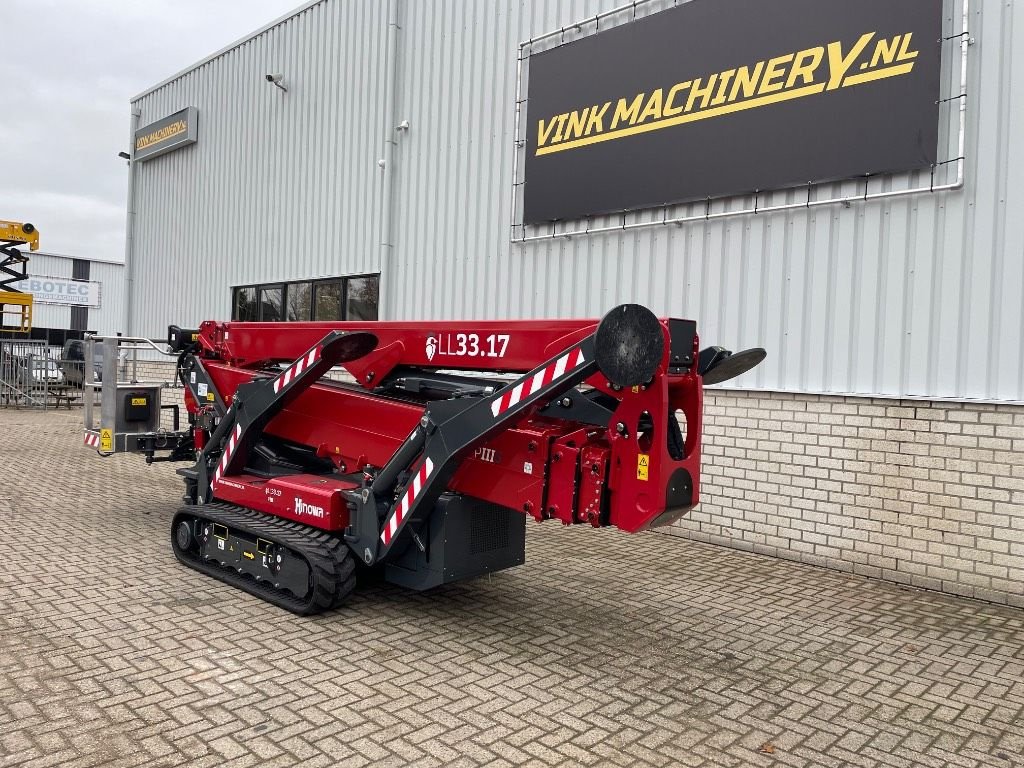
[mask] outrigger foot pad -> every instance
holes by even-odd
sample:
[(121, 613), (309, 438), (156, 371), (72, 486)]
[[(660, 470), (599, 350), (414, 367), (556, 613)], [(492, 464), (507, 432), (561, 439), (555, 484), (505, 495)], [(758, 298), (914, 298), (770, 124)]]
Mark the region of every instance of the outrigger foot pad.
[(654, 376), (664, 354), (665, 344), (664, 333), (661, 323), (648, 308), (636, 304), (625, 304), (617, 307), (605, 315), (598, 327), (595, 339), (595, 355), (598, 368), (612, 384), (624, 388), (647, 384)]
[(700, 352), (699, 371), (703, 378), (703, 385), (717, 384), (739, 376), (754, 368), (766, 358), (766, 351), (762, 348), (752, 348), (738, 352), (732, 353), (720, 347), (710, 347)]

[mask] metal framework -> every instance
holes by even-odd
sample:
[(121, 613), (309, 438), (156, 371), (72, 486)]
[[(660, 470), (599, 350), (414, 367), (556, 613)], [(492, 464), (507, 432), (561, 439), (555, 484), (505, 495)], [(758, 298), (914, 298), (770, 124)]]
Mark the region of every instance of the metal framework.
[[(510, 242), (516, 244), (675, 225), (743, 216), (898, 198), (916, 194), (945, 192), (960, 189), (964, 186), (968, 48), (973, 42), (969, 32), (969, 0), (962, 0), (961, 31), (942, 38), (942, 42), (960, 41), (960, 91), (940, 100), (940, 104), (958, 102), (959, 128), (956, 156), (939, 162), (931, 168), (928, 185), (912, 185), (904, 189), (871, 191), (871, 179), (889, 179), (899, 176), (910, 178), (914, 173), (874, 176), (866, 175), (855, 180), (863, 183), (863, 193), (818, 198), (813, 194), (822, 184), (813, 182), (807, 183), (805, 200), (782, 203), (764, 202), (765, 197), (797, 191), (804, 187), (753, 192), (753, 204), (730, 210), (714, 210), (714, 206), (730, 200), (749, 198), (750, 194), (709, 197), (704, 200), (640, 209), (630, 209), (619, 214), (601, 215), (600, 219), (620, 219), (614, 223), (594, 225), (593, 217), (588, 217), (581, 228), (577, 222), (553, 222), (549, 225), (527, 225), (520, 220), (520, 201), (525, 181), (520, 178), (520, 157), (526, 146), (521, 131), (523, 108), (526, 102), (523, 85), (524, 70), (535, 45), (558, 38), (556, 47), (573, 41), (565, 39), (567, 34), (582, 33), (585, 27), (593, 33), (600, 31), (605, 20), (630, 15), (629, 21), (637, 19), (637, 9), (665, 0), (634, 0), (634, 1), (522, 42), (518, 45), (511, 201)], [(953, 181), (936, 183), (937, 169), (956, 164), (956, 176)], [(699, 213), (672, 214), (673, 209), (684, 207), (691, 210), (695, 205), (703, 208)], [(653, 214), (649, 220), (639, 220), (639, 214)], [(668, 8), (680, 5), (679, 0), (674, 0)]]
[[(118, 350), (152, 342), (140, 338), (92, 338), (105, 346), (103, 380), (89, 386), (101, 390), (102, 414), (85, 408), (85, 444), (104, 453), (142, 452), (153, 462), (156, 451), (171, 451), (170, 460), (180, 460), (194, 448), (202, 452), (192, 478), (199, 505), (215, 499), (304, 522), (303, 513), (290, 513), (295, 493), (316, 501), (325, 513), (310, 524), (332, 531), (352, 526), (353, 549), (368, 562), (381, 560), (409, 521), (428, 513), (445, 489), (463, 493), (537, 518), (616, 526), (629, 531), (665, 523), (666, 506), (674, 516), (697, 502), (702, 402), (694, 322), (642, 314), (649, 326), (638, 336), (627, 309), (607, 320), (481, 321), (470, 324), (383, 322), (313, 323), (205, 323), (195, 332), (171, 327), (170, 346), (180, 354), (177, 368), (196, 427), (174, 435), (157, 430), (161, 384), (118, 378)], [(312, 447), (307, 469), (279, 481), (281, 494), (266, 493), (267, 479), (246, 474), (260, 443), (268, 441), (280, 452), (283, 445)], [(557, 461), (558, 452), (573, 470), (550, 495), (543, 468)], [(333, 366), (344, 366), (356, 385), (325, 383), (324, 376)], [(146, 415), (125, 416), (125, 397), (145, 400)], [(603, 498), (609, 477), (617, 494), (588, 506), (588, 492)], [(677, 411), (683, 415), (687, 427), (673, 444)], [(312, 471), (322, 463), (337, 471), (330, 481)], [(712, 347), (716, 366), (729, 355)], [(360, 498), (351, 520), (348, 501)], [(589, 469), (578, 480), (580, 461)]]
[[(194, 403), (203, 404), (219, 424), (202, 443), (211, 460), (196, 464), (197, 501), (219, 500), (300, 520), (289, 512), (297, 492), (318, 502), (327, 529), (351, 528), (350, 545), (367, 563), (381, 561), (410, 520), (422, 518), (448, 488), (543, 519), (556, 516), (568, 523), (612, 524), (629, 531), (653, 525), (668, 503), (673, 515), (697, 502), (701, 391), (696, 371), (695, 324), (681, 320), (655, 321), (648, 337), (658, 344), (657, 364), (665, 366), (651, 384), (625, 392), (598, 374), (602, 353), (597, 343), (597, 321), (553, 321), (475, 322), (471, 328), (433, 323), (205, 323), (195, 335), (202, 352), (184, 357), (180, 369)], [(353, 519), (343, 498), (361, 489), (350, 480), (312, 480), (301, 474), (279, 482), (266, 510), (266, 480), (243, 473), (257, 441), (269, 434), (290, 444), (321, 446), (320, 455), (347, 474), (371, 465)], [(590, 456), (586, 463), (605, 468), (588, 474), (598, 493), (613, 465), (637, 468), (640, 454), (651, 459), (649, 471), (616, 474), (621, 494), (587, 512), (586, 493), (576, 494), (568, 481), (561, 502), (545, 497), (541, 471), (556, 450)], [(449, 396), (424, 406), (368, 392), (380, 383), (410, 397), (429, 389), (448, 389)], [(436, 367), (447, 354), (453, 369), (512, 373), (508, 381), (439, 377)], [(654, 440), (677, 409), (685, 413), (688, 429), (677, 454), (665, 439)], [(364, 389), (327, 387), (318, 384), (326, 371), (342, 364)], [(483, 445), (508, 458), (504, 468), (469, 453)], [(282, 371), (268, 377), (259, 368), (274, 360), (288, 362)], [(594, 388), (592, 396), (564, 395), (585, 380)], [(531, 420), (540, 402), (558, 401), (543, 419)], [(607, 444), (601, 436), (612, 418), (621, 428)], [(652, 419), (641, 442), (629, 437), (645, 419)], [(674, 481), (682, 504), (661, 497)], [(558, 420), (593, 423), (588, 433)], [(635, 502), (655, 488), (659, 501)], [(601, 392), (617, 404), (612, 411), (602, 405)]]
[[(120, 336), (111, 337), (87, 335), (83, 363), (83, 389), (85, 445), (105, 455), (124, 450), (126, 445), (125, 424), (119, 420), (120, 397), (127, 393), (143, 392), (152, 399), (152, 416), (144, 425), (152, 434), (151, 444), (173, 452), (176, 445), (174, 433), (180, 428), (180, 409), (177, 402), (163, 402), (180, 399), (181, 387), (177, 380), (175, 364), (176, 356), (147, 338)], [(136, 429), (143, 425), (136, 421), (131, 426)]]
[(57, 385), (46, 377), (47, 368), (52, 362), (46, 342), (41, 340), (8, 340), (0, 340), (0, 407), (19, 407), (46, 408), (50, 399), (51, 392)]
[[(39, 233), (32, 224), (8, 221), (0, 221), (0, 328), (8, 332), (27, 334), (31, 331), (32, 319), (33, 296), (15, 288), (14, 284), (27, 278), (27, 264), (29, 259), (20, 252), (16, 246), (28, 244), (30, 251), (39, 249)], [(13, 326), (4, 326), (4, 320), (11, 316), (14, 320)]]

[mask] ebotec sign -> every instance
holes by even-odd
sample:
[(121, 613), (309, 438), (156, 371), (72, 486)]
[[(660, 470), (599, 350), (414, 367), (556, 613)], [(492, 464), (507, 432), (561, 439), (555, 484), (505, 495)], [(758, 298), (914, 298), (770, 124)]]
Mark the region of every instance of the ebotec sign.
[(937, 161), (941, 0), (695, 0), (529, 57), (524, 207), (524, 222), (533, 223), (873, 174), (929, 167)]
[(33, 276), (15, 283), (14, 286), (20, 291), (32, 294), (34, 303), (96, 307), (100, 307), (100, 283), (93, 281), (80, 281), (44, 276)]
[(134, 136), (134, 148), (133, 159), (139, 161), (147, 160), (196, 142), (198, 137), (198, 111), (196, 107), (188, 107), (182, 110), (137, 130)]

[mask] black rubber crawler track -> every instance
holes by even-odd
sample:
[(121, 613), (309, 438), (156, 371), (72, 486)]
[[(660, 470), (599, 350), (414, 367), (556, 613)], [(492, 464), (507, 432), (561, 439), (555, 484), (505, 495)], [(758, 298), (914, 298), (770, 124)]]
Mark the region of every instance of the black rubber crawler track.
[[(306, 526), (266, 515), (234, 505), (215, 502), (203, 505), (189, 505), (180, 508), (173, 518), (171, 526), (171, 542), (175, 556), (184, 565), (238, 588), (298, 615), (311, 615), (336, 608), (344, 602), (355, 587), (355, 560), (346, 544), (340, 537)], [(306, 559), (312, 575), (311, 590), (301, 599), (289, 593), (275, 588), (268, 582), (258, 581), (229, 567), (205, 560), (194, 553), (180, 550), (174, 534), (178, 523), (185, 516), (222, 524), (233, 530), (242, 531), (283, 546)]]

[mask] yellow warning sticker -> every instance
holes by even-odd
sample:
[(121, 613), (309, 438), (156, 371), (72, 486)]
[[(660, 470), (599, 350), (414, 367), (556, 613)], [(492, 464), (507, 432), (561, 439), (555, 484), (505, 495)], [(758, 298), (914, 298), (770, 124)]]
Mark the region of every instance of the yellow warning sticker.
[(147, 403), (147, 399), (144, 397), (132, 397), (131, 400), (131, 406), (145, 406)]
[(105, 428), (100, 430), (100, 451), (107, 452), (113, 452), (113, 429)]
[(649, 477), (649, 454), (639, 454), (637, 464), (637, 480), (648, 481)]
[(215, 398), (214, 394), (212, 391), (208, 391), (206, 398), (208, 402), (214, 402)]

